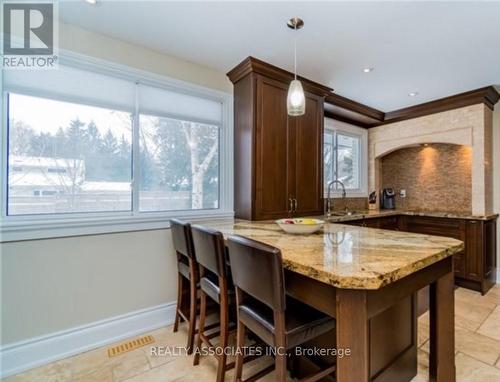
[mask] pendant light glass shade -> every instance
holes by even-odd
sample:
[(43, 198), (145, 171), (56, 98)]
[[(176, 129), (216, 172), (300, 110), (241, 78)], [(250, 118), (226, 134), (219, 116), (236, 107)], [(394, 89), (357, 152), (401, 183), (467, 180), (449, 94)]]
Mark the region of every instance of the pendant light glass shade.
[(304, 90), (300, 81), (296, 79), (291, 81), (288, 91), (287, 100), (287, 109), (288, 115), (293, 116), (300, 116), (305, 114), (305, 106), (306, 106)]

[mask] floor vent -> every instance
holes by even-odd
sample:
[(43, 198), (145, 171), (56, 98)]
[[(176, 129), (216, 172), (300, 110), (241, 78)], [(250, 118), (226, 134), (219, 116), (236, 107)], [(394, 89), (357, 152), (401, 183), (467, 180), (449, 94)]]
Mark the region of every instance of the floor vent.
[(110, 358), (136, 349), (147, 345), (155, 342), (154, 337), (150, 335), (143, 337), (126, 342), (110, 348), (108, 348), (108, 355)]

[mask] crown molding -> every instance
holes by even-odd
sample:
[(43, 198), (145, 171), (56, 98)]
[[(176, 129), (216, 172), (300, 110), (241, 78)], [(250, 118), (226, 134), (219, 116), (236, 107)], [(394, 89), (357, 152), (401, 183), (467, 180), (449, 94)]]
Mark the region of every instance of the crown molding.
[(374, 120), (382, 122), (384, 118), (385, 113), (381, 111), (371, 107), (365, 105), (338, 94), (332, 93), (325, 98), (325, 102), (339, 107), (345, 109), (355, 112), (370, 118)]
[[(483, 104), (493, 111), (495, 105), (500, 99), (500, 95), (493, 85), (489, 86), (465, 92), (435, 100), (405, 108), (400, 109), (385, 113), (336, 94), (331, 94), (325, 98), (325, 102), (335, 106), (341, 109), (348, 110), (359, 115), (359, 117), (350, 117), (347, 122), (366, 128), (369, 128), (424, 116), (456, 109), (477, 104)], [(346, 121), (346, 117), (325, 109), (325, 116), (343, 121)], [(366, 121), (368, 117), (372, 121)]]
[(382, 124), (386, 124), (414, 118), (437, 113), (482, 103), (492, 110), (500, 98), (500, 95), (494, 87), (495, 86), (490, 86), (481, 88), (458, 94), (417, 105), (400, 109), (386, 113)]
[[(333, 89), (300, 76), (297, 77), (302, 81), (305, 90), (325, 97), (325, 103), (331, 107), (325, 107), (325, 116), (367, 128), (378, 126), (437, 113), (477, 104), (483, 104), (493, 111), (495, 105), (500, 99), (500, 95), (493, 85), (461, 93), (416, 105), (388, 112), (384, 112), (360, 103), (338, 94), (333, 93)], [(233, 84), (250, 74), (255, 73), (280, 80), (286, 82), (291, 81), (294, 77), (293, 73), (280, 68), (253, 57), (249, 56), (226, 74)]]

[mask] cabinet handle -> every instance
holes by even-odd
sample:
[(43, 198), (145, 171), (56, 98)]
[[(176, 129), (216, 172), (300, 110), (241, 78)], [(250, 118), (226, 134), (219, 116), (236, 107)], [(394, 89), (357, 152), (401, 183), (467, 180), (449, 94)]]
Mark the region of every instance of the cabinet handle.
[(291, 198), (289, 198), (289, 211), (287, 212), (292, 213), (293, 211), (293, 199)]
[(297, 199), (294, 198), (293, 201), (294, 199), (294, 212), (298, 212), (297, 211), (298, 204)]

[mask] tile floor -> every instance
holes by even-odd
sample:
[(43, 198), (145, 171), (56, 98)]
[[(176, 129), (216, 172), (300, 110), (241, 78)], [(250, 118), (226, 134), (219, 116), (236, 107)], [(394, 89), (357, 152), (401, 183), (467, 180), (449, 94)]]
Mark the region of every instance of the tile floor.
[[(155, 382), (178, 381), (211, 381), (215, 379), (216, 363), (213, 357), (202, 357), (199, 366), (192, 367), (192, 356), (151, 356), (150, 345), (113, 358), (107, 356), (107, 346), (94, 350), (7, 378), (5, 382)], [(500, 285), (496, 285), (486, 296), (460, 288), (456, 290), (456, 360), (457, 382), (500, 382)], [(428, 381), (428, 314), (419, 318), (418, 338), (419, 342), (418, 365), (418, 374), (412, 382)], [(185, 328), (176, 333), (172, 333), (172, 327), (165, 327), (151, 333), (159, 346), (184, 346), (186, 338)], [(245, 365), (246, 374), (252, 374), (263, 366), (262, 363), (271, 363), (271, 359), (261, 359)], [(273, 380), (273, 374), (269, 374), (261, 380), (269, 382)], [(232, 374), (228, 371), (226, 380), (231, 381)]]

